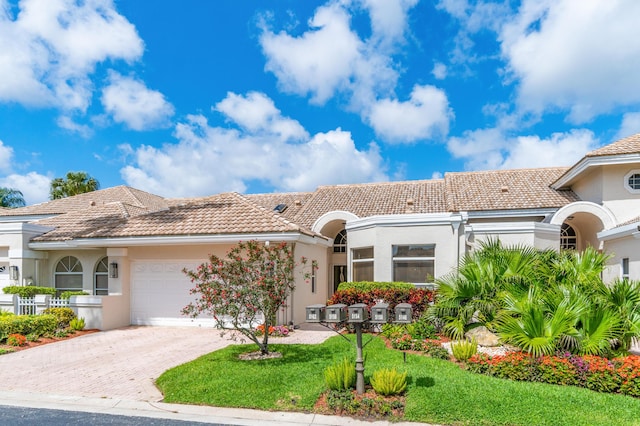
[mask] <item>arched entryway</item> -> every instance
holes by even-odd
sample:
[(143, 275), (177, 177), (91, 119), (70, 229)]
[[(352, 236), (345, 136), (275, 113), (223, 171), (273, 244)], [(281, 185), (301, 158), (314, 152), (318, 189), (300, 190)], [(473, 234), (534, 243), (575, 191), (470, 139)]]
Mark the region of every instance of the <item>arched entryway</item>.
[(602, 245), (596, 234), (604, 230), (609, 229), (615, 226), (615, 219), (613, 215), (606, 207), (590, 202), (584, 202), (582, 201), (569, 204), (557, 211), (551, 219), (550, 224), (560, 225), (560, 248), (564, 249), (583, 250), (590, 246), (598, 249), (602, 249)]

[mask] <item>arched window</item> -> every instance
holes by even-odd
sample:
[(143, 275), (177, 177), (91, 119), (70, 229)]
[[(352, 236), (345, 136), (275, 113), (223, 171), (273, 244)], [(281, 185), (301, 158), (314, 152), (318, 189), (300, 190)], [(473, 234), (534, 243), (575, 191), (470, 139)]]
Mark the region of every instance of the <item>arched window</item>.
[(55, 270), (55, 287), (58, 293), (59, 294), (65, 291), (82, 291), (83, 285), (82, 265), (76, 257), (70, 256), (66, 256), (57, 263)]
[(335, 253), (346, 253), (347, 241), (347, 237), (346, 230), (342, 229), (336, 236), (334, 240), (333, 251)]
[(564, 250), (577, 250), (577, 236), (575, 231), (573, 227), (566, 223), (563, 223), (561, 227), (560, 240), (560, 248)]
[(96, 266), (94, 274), (94, 295), (108, 295), (108, 257), (103, 257)]

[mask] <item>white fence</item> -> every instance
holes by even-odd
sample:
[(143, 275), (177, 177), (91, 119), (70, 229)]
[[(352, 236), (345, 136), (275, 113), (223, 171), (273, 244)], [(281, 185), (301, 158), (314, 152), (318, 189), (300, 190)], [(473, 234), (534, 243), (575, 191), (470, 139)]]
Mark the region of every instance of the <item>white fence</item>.
[(39, 314), (47, 308), (62, 307), (69, 307), (69, 299), (55, 298), (48, 295), (36, 295), (35, 297), (27, 298), (23, 298), (17, 295), (3, 295), (5, 296), (9, 296), (8, 300), (4, 300), (0, 301), (0, 308), (4, 308), (4, 309), (19, 315), (30, 315)]

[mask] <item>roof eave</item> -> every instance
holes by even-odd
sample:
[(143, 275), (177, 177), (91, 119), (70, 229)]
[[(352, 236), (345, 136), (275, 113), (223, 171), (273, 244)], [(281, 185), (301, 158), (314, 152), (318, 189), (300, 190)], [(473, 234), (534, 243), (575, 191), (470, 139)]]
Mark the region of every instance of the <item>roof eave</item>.
[(585, 157), (577, 163), (550, 185), (552, 189), (559, 190), (569, 188), (576, 179), (589, 168), (594, 167), (608, 165), (626, 164), (636, 162), (640, 162), (640, 153), (634, 153), (632, 154), (628, 154), (614, 155)]

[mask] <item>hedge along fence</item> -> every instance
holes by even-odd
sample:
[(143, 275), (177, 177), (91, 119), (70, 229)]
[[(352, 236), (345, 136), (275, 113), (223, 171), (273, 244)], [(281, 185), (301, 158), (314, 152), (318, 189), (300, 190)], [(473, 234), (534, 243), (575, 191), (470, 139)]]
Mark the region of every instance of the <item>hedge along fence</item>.
[(3, 288), (4, 294), (16, 294), (23, 298), (31, 298), (37, 295), (56, 295), (56, 289), (50, 287), (28, 286), (8, 286)]
[(370, 308), (381, 300), (388, 304), (393, 316), (393, 311), (398, 303), (408, 303), (412, 305), (413, 311), (413, 319), (416, 320), (420, 318), (434, 298), (434, 293), (432, 290), (415, 287), (413, 284), (401, 282), (347, 282), (340, 284), (337, 290), (327, 303), (327, 305), (331, 305), (341, 303), (349, 306), (358, 303), (364, 303)]
[(9, 314), (7, 315), (0, 315), (0, 342), (6, 341), (7, 337), (11, 334), (31, 335), (35, 337), (39, 337), (45, 335), (54, 333), (58, 326), (58, 321), (55, 315), (15, 315)]

